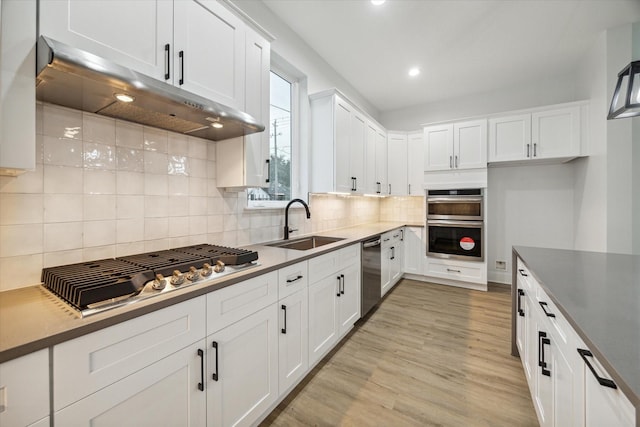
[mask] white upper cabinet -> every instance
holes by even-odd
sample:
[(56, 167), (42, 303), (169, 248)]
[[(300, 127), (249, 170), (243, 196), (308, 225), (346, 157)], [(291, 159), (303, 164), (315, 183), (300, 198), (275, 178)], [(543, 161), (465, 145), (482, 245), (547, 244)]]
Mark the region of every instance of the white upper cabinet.
[(219, 2), (214, 0), (182, 0), (173, 2), (165, 0), (108, 1), (56, 0), (41, 0), (39, 18), (40, 34), (100, 56), (144, 74), (177, 86), (209, 99), (240, 109), (244, 109), (245, 71), (245, 35), (247, 28), (243, 21)]
[(388, 166), (387, 143), (387, 134), (382, 130), (378, 129), (378, 132), (376, 136), (375, 150), (376, 154), (376, 178), (375, 182), (377, 186), (376, 194), (388, 194)]
[(408, 139), (406, 133), (389, 133), (387, 139), (388, 145), (387, 149), (388, 157), (388, 195), (403, 196), (407, 194), (408, 181), (407, 180), (407, 160), (408, 152), (407, 143)]
[(424, 143), (423, 132), (410, 134), (409, 133), (407, 143), (407, 175), (408, 181), (407, 194), (411, 196), (418, 195), (423, 195), (424, 190), (423, 189), (425, 165), (424, 162)]
[(582, 102), (563, 105), (521, 114), (489, 118), (489, 150), (488, 159), (489, 163), (510, 162), (518, 162), (534, 160), (544, 160), (557, 159), (561, 161), (567, 161), (582, 155), (583, 133), (586, 117), (587, 103)]
[(216, 0), (182, 1), (174, 1), (174, 31), (173, 40), (175, 47), (172, 53), (176, 70), (173, 75), (173, 84), (199, 95), (239, 109), (244, 109), (245, 69), (245, 27), (242, 21)]
[(425, 170), (430, 171), (462, 169), (487, 168), (487, 123), (485, 119), (425, 127), (424, 131), (425, 147)]
[(388, 194), (387, 183), (387, 137), (385, 132), (370, 122), (367, 127), (365, 170), (365, 182), (364, 193), (369, 194)]
[(27, 170), (33, 170), (36, 166), (36, 131), (35, 86), (34, 81), (36, 29), (36, 0), (23, 0), (21, 1), (4, 1), (0, 3), (0, 142), (0, 175), (17, 175)]
[(173, 60), (173, 2), (164, 0), (140, 0), (132, 1), (124, 0), (102, 1), (70, 0), (39, 0), (39, 33), (59, 41), (89, 52), (163, 81), (172, 80), (174, 75)]
[(370, 152), (371, 148), (376, 149), (372, 142), (372, 128), (376, 127), (373, 121), (335, 91), (331, 90), (317, 94), (311, 96), (312, 139), (311, 148), (311, 192), (339, 192), (357, 194), (370, 193), (375, 192), (371, 180), (377, 172), (374, 168), (376, 156), (375, 152)]

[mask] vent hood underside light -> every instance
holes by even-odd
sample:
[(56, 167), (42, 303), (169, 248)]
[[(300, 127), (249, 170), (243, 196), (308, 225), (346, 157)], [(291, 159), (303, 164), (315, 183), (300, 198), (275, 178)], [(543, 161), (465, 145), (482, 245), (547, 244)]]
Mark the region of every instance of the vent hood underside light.
[(640, 116), (640, 61), (634, 61), (625, 67), (618, 75), (618, 79), (607, 118), (609, 120), (613, 119)]
[[(216, 141), (264, 131), (265, 127), (248, 114), (233, 108), (215, 102), (131, 70), (92, 54), (56, 41), (41, 35), (37, 44), (37, 65), (36, 96), (38, 100), (176, 132)], [(133, 98), (133, 102), (121, 102), (116, 99), (117, 94), (125, 94)], [(223, 127), (212, 127), (212, 118)]]

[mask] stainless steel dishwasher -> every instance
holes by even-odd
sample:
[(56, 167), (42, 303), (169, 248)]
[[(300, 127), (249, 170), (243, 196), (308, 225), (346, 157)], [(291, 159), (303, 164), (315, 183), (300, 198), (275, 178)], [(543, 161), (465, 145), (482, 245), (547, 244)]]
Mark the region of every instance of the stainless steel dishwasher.
[(363, 317), (380, 301), (381, 297), (381, 236), (379, 235), (363, 242), (361, 254), (362, 260), (362, 268), (361, 315)]

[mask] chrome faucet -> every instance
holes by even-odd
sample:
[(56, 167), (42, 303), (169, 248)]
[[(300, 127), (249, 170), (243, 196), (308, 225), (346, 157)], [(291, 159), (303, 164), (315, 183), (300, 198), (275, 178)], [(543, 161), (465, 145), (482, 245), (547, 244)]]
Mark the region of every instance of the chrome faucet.
[(303, 200), (299, 199), (292, 199), (287, 205), (285, 209), (285, 214), (284, 235), (284, 239), (287, 240), (289, 239), (289, 232), (298, 231), (294, 229), (290, 229), (288, 223), (288, 215), (290, 206), (294, 203), (297, 202), (301, 203), (304, 207), (306, 211), (306, 214), (307, 218), (310, 218), (310, 211), (308, 206)]

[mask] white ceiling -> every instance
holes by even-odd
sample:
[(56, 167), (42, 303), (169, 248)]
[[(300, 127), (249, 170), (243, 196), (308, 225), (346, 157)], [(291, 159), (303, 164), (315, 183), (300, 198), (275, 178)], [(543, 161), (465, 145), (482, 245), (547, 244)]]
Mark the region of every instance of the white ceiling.
[[(640, 0), (388, 0), (381, 6), (375, 6), (368, 0), (263, 0), (266, 5), (299, 35), (361, 94), (381, 112), (522, 84), (549, 76), (570, 72), (580, 58), (593, 44), (599, 34), (605, 29), (640, 21)], [(414, 65), (423, 70), (417, 78), (409, 78), (407, 72)]]

